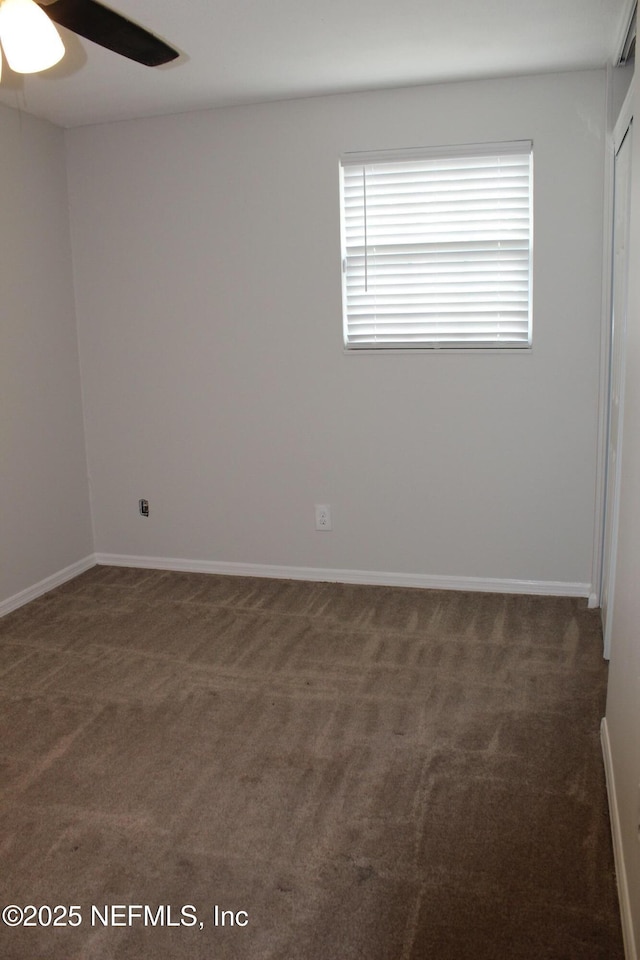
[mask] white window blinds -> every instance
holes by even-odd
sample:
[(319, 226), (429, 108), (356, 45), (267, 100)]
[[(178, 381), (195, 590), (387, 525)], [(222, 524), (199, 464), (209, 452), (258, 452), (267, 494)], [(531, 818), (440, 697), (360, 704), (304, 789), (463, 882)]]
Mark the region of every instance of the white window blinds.
[(529, 141), (474, 147), (348, 155), (341, 160), (344, 331), (347, 348), (385, 349), (437, 347), (528, 347), (531, 343), (532, 145)]

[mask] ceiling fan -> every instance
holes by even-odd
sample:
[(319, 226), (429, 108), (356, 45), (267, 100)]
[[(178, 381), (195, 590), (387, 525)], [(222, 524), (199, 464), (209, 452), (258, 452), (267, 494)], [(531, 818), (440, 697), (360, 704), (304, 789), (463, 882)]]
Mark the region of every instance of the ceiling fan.
[(0, 0), (0, 40), (9, 64), (15, 72), (30, 73), (46, 69), (60, 60), (65, 51), (62, 41), (53, 24), (57, 24), (118, 54), (148, 66), (157, 66), (171, 61), (179, 56), (179, 52), (148, 31), (95, 0)]

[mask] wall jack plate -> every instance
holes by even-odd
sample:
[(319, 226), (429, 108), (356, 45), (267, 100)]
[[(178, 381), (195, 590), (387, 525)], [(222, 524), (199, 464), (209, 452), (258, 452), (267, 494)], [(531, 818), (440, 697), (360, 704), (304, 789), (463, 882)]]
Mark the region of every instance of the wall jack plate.
[(149, 515), (149, 504), (148, 500), (144, 499), (139, 499), (139, 511), (141, 516), (148, 517)]

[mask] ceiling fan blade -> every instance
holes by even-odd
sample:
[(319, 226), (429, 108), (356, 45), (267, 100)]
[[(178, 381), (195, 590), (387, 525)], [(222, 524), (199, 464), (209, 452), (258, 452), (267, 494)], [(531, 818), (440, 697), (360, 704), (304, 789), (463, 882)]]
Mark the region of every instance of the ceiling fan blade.
[(75, 33), (123, 56), (149, 66), (156, 66), (171, 61), (179, 56), (178, 52), (146, 30), (117, 13), (94, 0), (36, 0), (51, 20)]

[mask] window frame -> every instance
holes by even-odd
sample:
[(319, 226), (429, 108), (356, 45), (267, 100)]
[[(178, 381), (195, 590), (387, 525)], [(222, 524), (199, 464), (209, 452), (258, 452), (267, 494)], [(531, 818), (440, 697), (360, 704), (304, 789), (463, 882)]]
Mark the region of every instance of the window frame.
[[(532, 139), (378, 150), (345, 152), (339, 159), (340, 232), (343, 344), (344, 352), (351, 355), (370, 354), (395, 354), (448, 352), (455, 353), (516, 353), (522, 355), (531, 352), (533, 345), (533, 268), (534, 246), (534, 147)], [(347, 255), (344, 174), (345, 167), (393, 163), (416, 160), (460, 159), (515, 155), (528, 158), (528, 259), (527, 282), (527, 339), (521, 341), (492, 339), (471, 341), (429, 340), (405, 342), (377, 342), (355, 343), (349, 340), (349, 323), (347, 297)]]

